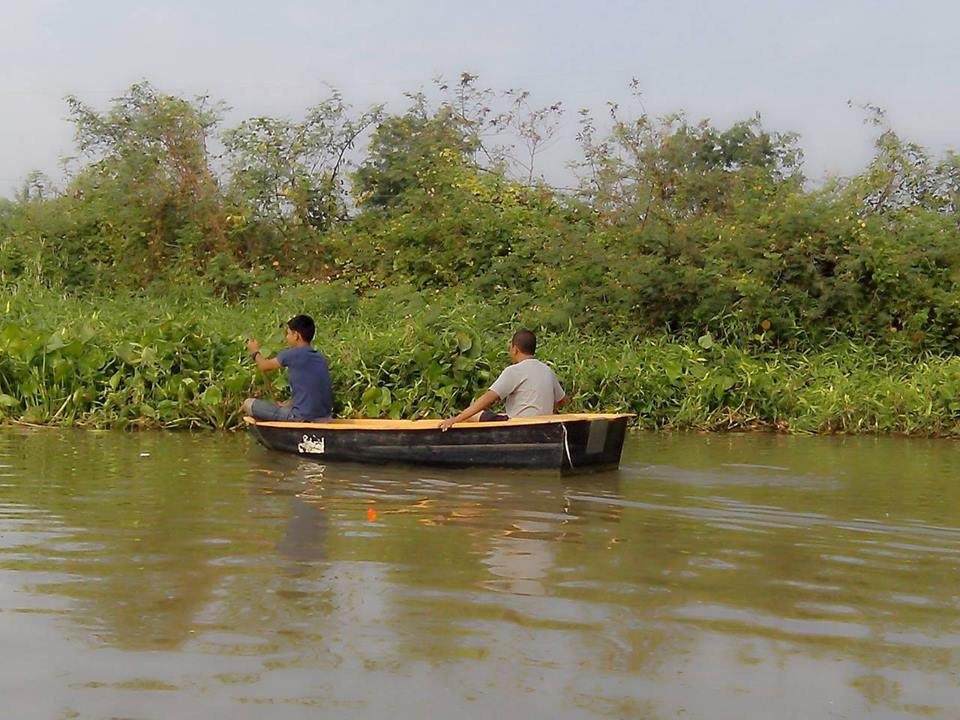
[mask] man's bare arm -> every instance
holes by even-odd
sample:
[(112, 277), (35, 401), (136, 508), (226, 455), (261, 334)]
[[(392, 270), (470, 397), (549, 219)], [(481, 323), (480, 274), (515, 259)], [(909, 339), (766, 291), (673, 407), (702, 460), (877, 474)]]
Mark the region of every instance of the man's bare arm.
[(277, 358), (266, 358), (258, 352), (254, 357), (255, 362), (260, 370), (265, 372), (279, 369), (282, 367)]
[(462, 422), (487, 409), (501, 399), (493, 390), (488, 390), (476, 400), (466, 409), (454, 417), (443, 420), (440, 424), (440, 429), (444, 431), (448, 430), (451, 426), (457, 423)]
[(264, 372), (276, 370), (282, 367), (277, 358), (266, 358), (260, 351), (259, 343), (256, 339), (252, 338), (247, 341), (248, 350), (260, 370)]

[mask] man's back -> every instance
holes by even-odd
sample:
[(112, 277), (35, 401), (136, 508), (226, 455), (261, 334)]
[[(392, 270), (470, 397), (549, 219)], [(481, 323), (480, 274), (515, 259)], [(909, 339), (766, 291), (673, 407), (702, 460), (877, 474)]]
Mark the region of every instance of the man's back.
[(326, 418), (332, 416), (332, 391), (327, 360), (324, 355), (307, 346), (300, 346), (281, 351), (277, 356), (278, 362), (287, 369), (289, 382), (291, 389), (291, 408), (296, 416), (305, 419)]
[(544, 363), (534, 358), (527, 358), (508, 366), (491, 386), (490, 390), (497, 394), (504, 401), (507, 417), (526, 417), (553, 414), (556, 403), (563, 398), (565, 394), (552, 369)]

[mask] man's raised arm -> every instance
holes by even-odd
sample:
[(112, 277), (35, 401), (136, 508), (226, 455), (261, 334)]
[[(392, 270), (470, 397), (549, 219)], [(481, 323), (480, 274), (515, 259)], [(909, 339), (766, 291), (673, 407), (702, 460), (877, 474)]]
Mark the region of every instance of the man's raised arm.
[(277, 358), (267, 358), (262, 355), (258, 341), (254, 338), (250, 338), (247, 342), (247, 347), (248, 351), (260, 370), (264, 372), (278, 369), (282, 366)]

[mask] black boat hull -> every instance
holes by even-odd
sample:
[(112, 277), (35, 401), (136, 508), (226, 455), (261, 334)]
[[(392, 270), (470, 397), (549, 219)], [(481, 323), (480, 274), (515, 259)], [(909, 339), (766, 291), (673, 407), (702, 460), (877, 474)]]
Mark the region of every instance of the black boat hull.
[(615, 468), (619, 463), (629, 415), (587, 417), (577, 416), (533, 423), (513, 421), (493, 423), (465, 423), (443, 433), (434, 424), (414, 421), (395, 423), (384, 421), (384, 428), (370, 427), (377, 421), (364, 421), (366, 426), (355, 426), (346, 421), (319, 424), (258, 422), (248, 419), (250, 431), (259, 442), (270, 449), (291, 453), (323, 462), (342, 461), (383, 464), (396, 462), (449, 467), (488, 467), (554, 469), (562, 471)]

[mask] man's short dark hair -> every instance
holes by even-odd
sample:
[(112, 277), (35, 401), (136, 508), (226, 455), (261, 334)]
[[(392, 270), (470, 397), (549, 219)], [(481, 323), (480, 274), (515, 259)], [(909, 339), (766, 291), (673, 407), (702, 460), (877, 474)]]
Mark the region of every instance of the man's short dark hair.
[(290, 330), (298, 333), (305, 342), (310, 343), (314, 337), (315, 331), (315, 324), (313, 319), (309, 316), (304, 314), (300, 314), (289, 320), (287, 324)]
[(514, 346), (524, 354), (535, 355), (537, 341), (535, 335), (532, 331), (525, 329), (521, 329), (513, 335), (511, 342)]

